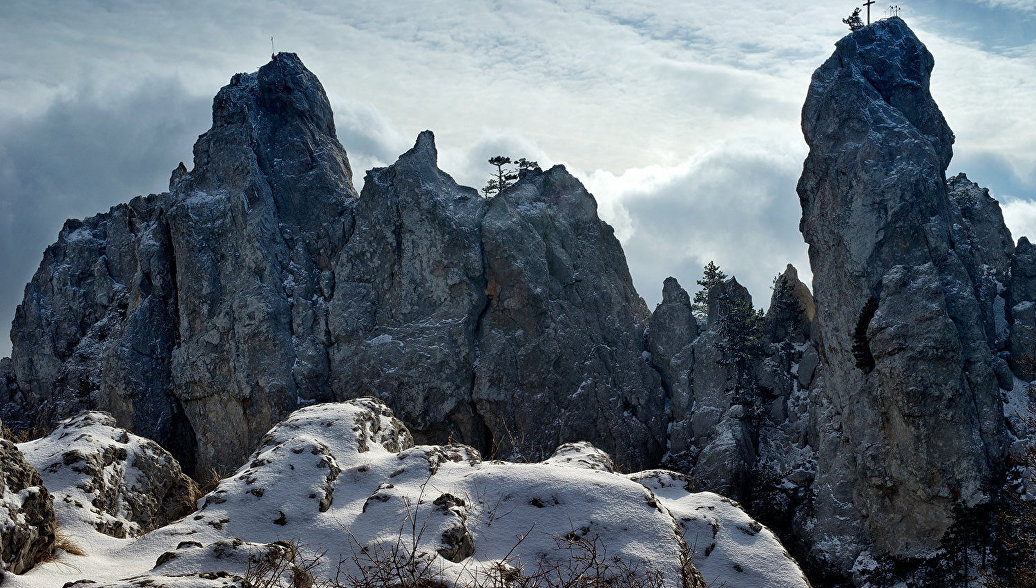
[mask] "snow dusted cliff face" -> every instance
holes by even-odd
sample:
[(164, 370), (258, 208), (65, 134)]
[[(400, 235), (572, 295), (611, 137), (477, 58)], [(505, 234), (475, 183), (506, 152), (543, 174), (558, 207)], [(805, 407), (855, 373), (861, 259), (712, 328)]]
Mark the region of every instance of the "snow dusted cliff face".
[[(690, 588), (709, 586), (757, 588), (808, 586), (800, 570), (769, 530), (747, 516), (736, 503), (711, 493), (694, 493), (685, 475), (654, 469), (629, 475), (613, 472), (610, 457), (586, 443), (563, 446), (544, 462), (520, 464), (483, 460), (475, 449), (464, 445), (414, 446), (409, 432), (387, 407), (372, 399), (360, 399), (338, 404), (322, 404), (300, 409), (268, 432), (247, 463), (199, 501), (199, 510), (183, 519), (135, 538), (118, 539), (100, 533), (93, 518), (80, 516), (74, 505), (59, 507), (59, 524), (87, 551), (87, 556), (62, 555), (59, 561), (10, 580), (13, 587), (52, 586), (79, 579), (96, 581), (103, 586), (240, 586), (251, 560), (294, 548), (278, 541), (293, 540), (303, 556), (325, 553), (319, 565), (307, 571), (317, 580), (333, 577), (341, 560), (343, 572), (356, 575), (371, 571), (367, 555), (383, 559), (399, 549), (428, 564), (430, 574), (451, 586), (470, 585), (479, 578), (535, 572), (546, 566), (567, 566), (590, 549), (606, 550), (606, 562), (621, 562), (627, 569), (660, 574), (663, 586)], [(57, 497), (77, 493), (77, 479), (44, 468), (44, 478)], [(79, 445), (97, 445), (90, 453), (102, 453), (112, 435), (100, 435), (99, 422)], [(39, 447), (58, 446), (62, 441), (55, 435), (35, 442)]]
[(951, 158), (953, 135), (928, 90), (933, 57), (899, 17), (877, 22), (840, 40), (833, 56), (815, 72), (802, 113), (802, 127), (810, 149), (798, 187), (802, 210), (801, 230), (809, 246), (816, 301), (816, 324), (827, 384), (810, 407), (819, 445), (814, 504), (815, 524), (807, 532), (817, 562), (843, 574), (875, 557), (917, 562), (934, 554), (961, 513), (989, 502), (992, 479), (1003, 469), (1007, 438), (1000, 388), (1012, 389), (1012, 376), (999, 352), (1008, 347), (1008, 321), (1004, 311), (1014, 245), (995, 200), (962, 176), (948, 182), (943, 174)]
[(430, 443), (455, 438), (479, 447), (541, 458), (561, 441), (590, 439), (635, 468), (657, 463), (666, 449), (665, 396), (657, 375), (643, 357), (642, 335), (650, 313), (633, 287), (622, 250), (610, 227), (598, 218), (594, 198), (562, 167), (527, 174), (516, 186), (488, 202), (438, 169), (434, 137), (426, 131), (393, 166), (369, 171), (363, 194), (356, 195), (346, 154), (336, 137), (331, 111), (321, 85), (293, 54), (282, 54), (253, 74), (237, 74), (213, 101), (213, 126), (195, 144), (194, 167), (175, 170), (167, 193), (138, 198), (95, 217), (67, 223), (28, 287), (14, 323), (12, 362), (0, 362), (0, 412), (15, 428), (42, 428), (87, 408), (109, 411), (120, 425), (161, 442), (192, 472), (235, 468), (271, 426), (301, 405), (377, 393), (414, 427), (415, 435)]

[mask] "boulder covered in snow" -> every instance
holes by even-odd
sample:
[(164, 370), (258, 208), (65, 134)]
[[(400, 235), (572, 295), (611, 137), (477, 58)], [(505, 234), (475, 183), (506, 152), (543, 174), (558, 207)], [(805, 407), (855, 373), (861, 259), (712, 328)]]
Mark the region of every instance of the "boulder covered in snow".
[(43, 484), (39, 473), (25, 459), (15, 444), (5, 439), (0, 439), (0, 579), (5, 570), (15, 574), (21, 574), (33, 567), (40, 560), (52, 552), (55, 540), (56, 520), (51, 496)]
[(809, 586), (808, 581), (794, 560), (770, 529), (749, 517), (737, 502), (710, 492), (692, 492), (690, 481), (683, 475), (663, 469), (632, 474), (630, 477), (649, 488), (678, 522), (691, 555), (691, 560), (710, 586), (750, 586), (754, 588), (783, 588), (793, 586)]
[(107, 535), (120, 538), (137, 536), (165, 525), (194, 511), (198, 490), (196, 484), (182, 472), (179, 463), (165, 450), (153, 441), (132, 434), (115, 426), (115, 420), (104, 412), (90, 411), (62, 421), (52, 433), (40, 439), (20, 444), (27, 460), (40, 471), (46, 486), (53, 492), (62, 525), (68, 527), (89, 526)]
[[(370, 398), (335, 404), (321, 404), (300, 409), (270, 431), (245, 465), (202, 499), (197, 513), (136, 538), (115, 539), (101, 535), (88, 517), (69, 518), (90, 557), (77, 559), (78, 576), (110, 587), (153, 586), (237, 586), (256, 581), (259, 567), (272, 565), (287, 585), (297, 576), (301, 585), (349, 576), (375, 582), (387, 570), (401, 571), (447, 586), (494, 585), (544, 574), (573, 578), (590, 566), (624, 586), (696, 588), (712, 585), (733, 587), (808, 586), (800, 571), (770, 531), (746, 515), (736, 504), (709, 493), (692, 493), (690, 480), (678, 473), (656, 470), (627, 475), (615, 472), (607, 455), (586, 442), (561, 446), (548, 461), (521, 464), (483, 460), (478, 451), (466, 445), (414, 446), (410, 432), (384, 404)], [(31, 587), (58, 571), (39, 571)]]

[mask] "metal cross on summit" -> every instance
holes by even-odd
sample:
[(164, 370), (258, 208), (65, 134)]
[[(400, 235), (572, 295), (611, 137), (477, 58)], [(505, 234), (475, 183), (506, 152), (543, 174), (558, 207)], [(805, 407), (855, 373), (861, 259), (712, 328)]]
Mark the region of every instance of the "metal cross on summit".
[(873, 0), (869, 0), (865, 2), (864, 1), (864, 6), (866, 6), (867, 10), (867, 24), (869, 25), (871, 24), (870, 13), (870, 6), (874, 4), (876, 2)]

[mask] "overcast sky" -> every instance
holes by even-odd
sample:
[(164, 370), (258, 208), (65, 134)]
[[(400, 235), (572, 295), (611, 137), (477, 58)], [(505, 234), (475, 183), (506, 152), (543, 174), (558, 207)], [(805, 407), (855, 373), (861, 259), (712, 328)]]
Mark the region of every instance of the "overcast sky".
[[(4, 0), (0, 26), (0, 350), (0, 357), (10, 353), (7, 331), (25, 285), (66, 218), (92, 215), (139, 194), (165, 190), (171, 170), (182, 160), (190, 167), (193, 139), (209, 127), (211, 99), (236, 71), (254, 71), (269, 59), (271, 34), (279, 51), (295, 51), (323, 83), (335, 111), (339, 137), (350, 156), (359, 189), (367, 168), (392, 163), (424, 128), (436, 132), (441, 167), (464, 184), (480, 187), (491, 170), (485, 159), (499, 153), (566, 165), (596, 195), (602, 217), (618, 230), (638, 291), (653, 308), (665, 277), (673, 274), (692, 293), (703, 265), (712, 259), (750, 288), (757, 306), (767, 305), (771, 279), (791, 261), (809, 279), (805, 247), (797, 228), (800, 211), (794, 188), (807, 150), (799, 128), (799, 113), (811, 75), (847, 31), (841, 21), (855, 6), (850, 2), (596, 0), (308, 2), (220, 1), (200, 8), (198, 2)], [(1036, 232), (1036, 0), (921, 0), (902, 3), (902, 16), (937, 58), (931, 90), (958, 138), (949, 174), (965, 171), (1002, 201), (1014, 237)], [(889, 4), (874, 4), (872, 18), (884, 17)]]

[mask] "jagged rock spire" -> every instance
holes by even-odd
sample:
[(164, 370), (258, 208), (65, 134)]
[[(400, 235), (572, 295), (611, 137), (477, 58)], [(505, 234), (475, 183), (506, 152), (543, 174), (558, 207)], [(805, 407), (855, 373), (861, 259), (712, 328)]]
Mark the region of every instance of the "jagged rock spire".
[[(915, 562), (936, 547), (961, 510), (972, 508), (988, 500), (985, 487), (1004, 452), (1004, 429), (995, 370), (994, 333), (987, 332), (992, 305), (986, 305), (983, 273), (961, 247), (982, 248), (989, 238), (951, 203), (944, 174), (952, 153), (953, 135), (928, 90), (934, 58), (900, 18), (889, 18), (847, 36), (837, 43), (835, 53), (815, 72), (802, 113), (802, 128), (811, 149), (797, 188), (803, 212), (800, 227), (809, 246), (820, 348), (826, 369), (824, 395), (812, 408), (820, 440), (814, 509), (814, 557), (839, 573), (847, 573), (861, 554)], [(954, 233), (956, 225), (967, 226), (972, 235)]]

